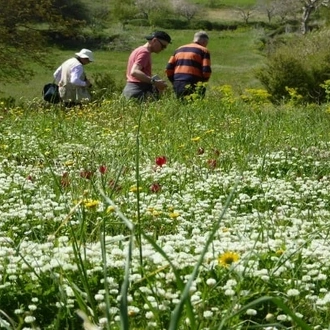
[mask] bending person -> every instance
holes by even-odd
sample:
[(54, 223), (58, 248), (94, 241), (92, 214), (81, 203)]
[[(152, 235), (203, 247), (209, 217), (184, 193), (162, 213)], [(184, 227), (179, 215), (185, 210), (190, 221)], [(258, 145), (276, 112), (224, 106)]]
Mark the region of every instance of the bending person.
[(88, 88), (91, 87), (91, 83), (86, 77), (84, 70), (84, 66), (94, 61), (94, 57), (92, 51), (86, 49), (82, 49), (79, 53), (75, 53), (75, 57), (69, 59), (64, 62), (54, 73), (54, 78), (59, 87), (59, 91), (60, 97), (66, 107), (71, 107), (76, 105), (80, 105), (91, 101), (91, 95)]
[(211, 64), (210, 53), (207, 47), (209, 38), (206, 32), (202, 31), (195, 33), (192, 43), (184, 45), (176, 49), (174, 53), (169, 60), (166, 69), (166, 74), (172, 85), (177, 98), (184, 98), (192, 94), (197, 93), (200, 97), (204, 97), (206, 89), (204, 84), (198, 84), (201, 83), (208, 82), (211, 75)]

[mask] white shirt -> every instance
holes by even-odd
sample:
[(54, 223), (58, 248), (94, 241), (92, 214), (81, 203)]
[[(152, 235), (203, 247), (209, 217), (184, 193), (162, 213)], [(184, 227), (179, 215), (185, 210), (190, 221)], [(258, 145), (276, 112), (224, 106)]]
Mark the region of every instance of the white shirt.
[[(80, 79), (80, 78), (83, 73), (83, 66), (84, 65), (80, 64), (71, 69), (70, 79), (70, 83), (71, 83), (78, 86), (82, 86), (82, 87), (86, 86), (86, 82)], [(57, 68), (53, 75), (56, 83), (58, 84), (61, 79), (62, 70), (62, 66), (61, 66)]]

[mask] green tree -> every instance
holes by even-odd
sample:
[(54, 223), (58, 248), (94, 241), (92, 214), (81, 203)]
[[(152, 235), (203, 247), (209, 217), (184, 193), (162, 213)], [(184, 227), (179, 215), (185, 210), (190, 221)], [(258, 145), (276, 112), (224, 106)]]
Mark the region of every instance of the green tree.
[(0, 79), (3, 83), (20, 80), (27, 81), (33, 74), (31, 67), (31, 63), (38, 63), (43, 65), (47, 65), (47, 43), (48, 33), (55, 31), (62, 35), (74, 35), (79, 29), (84, 21), (63, 15), (64, 8), (57, 6), (57, 0), (0, 0)]
[(152, 26), (156, 25), (157, 20), (162, 18), (167, 17), (173, 13), (169, 0), (136, 0), (135, 3), (137, 8), (139, 12), (143, 17), (147, 19)]
[(112, 14), (114, 18), (122, 24), (123, 29), (125, 28), (125, 24), (137, 14), (137, 9), (133, 0), (116, 0), (113, 5)]

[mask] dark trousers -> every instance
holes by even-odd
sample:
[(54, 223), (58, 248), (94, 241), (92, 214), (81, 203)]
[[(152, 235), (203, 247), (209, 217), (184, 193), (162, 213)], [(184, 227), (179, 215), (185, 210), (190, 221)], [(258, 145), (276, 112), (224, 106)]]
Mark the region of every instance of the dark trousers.
[(159, 98), (159, 93), (158, 91), (153, 85), (145, 83), (139, 83), (127, 82), (123, 91), (123, 95), (128, 99), (134, 98), (142, 102), (144, 101), (153, 100), (158, 100)]
[(189, 96), (196, 93), (199, 98), (203, 98), (205, 96), (206, 88), (203, 86), (197, 86), (197, 82), (195, 83), (188, 82), (184, 81), (174, 81), (173, 84), (173, 88), (176, 95), (178, 99), (183, 99), (187, 96)]

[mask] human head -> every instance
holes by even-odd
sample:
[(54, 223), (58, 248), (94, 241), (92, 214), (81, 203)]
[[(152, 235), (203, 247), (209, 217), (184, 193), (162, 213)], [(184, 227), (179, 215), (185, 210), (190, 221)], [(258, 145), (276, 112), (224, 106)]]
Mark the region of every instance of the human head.
[(194, 34), (193, 42), (195, 42), (201, 45), (206, 47), (208, 43), (209, 39), (208, 34), (204, 31), (199, 31)]
[(81, 60), (82, 64), (87, 64), (94, 61), (94, 56), (92, 51), (88, 49), (81, 49), (80, 52), (74, 54)]
[(162, 31), (156, 31), (151, 34), (145, 37), (148, 41), (150, 45), (152, 53), (153, 52), (158, 53), (167, 47), (170, 42), (171, 44), (171, 38), (166, 32)]

